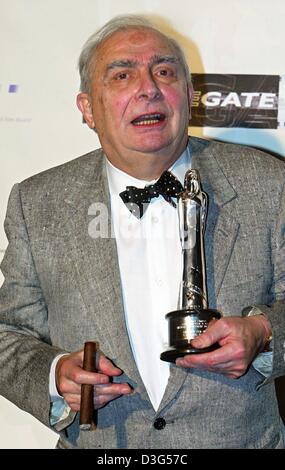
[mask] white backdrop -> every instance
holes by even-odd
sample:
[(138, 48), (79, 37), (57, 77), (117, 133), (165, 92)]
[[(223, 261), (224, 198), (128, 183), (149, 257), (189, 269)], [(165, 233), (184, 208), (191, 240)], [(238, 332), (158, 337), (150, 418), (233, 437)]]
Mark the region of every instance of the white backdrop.
[[(9, 193), (13, 184), (31, 175), (76, 157), (99, 146), (97, 138), (81, 121), (81, 117), (75, 105), (75, 99), (79, 84), (77, 69), (77, 59), (84, 42), (96, 29), (116, 14), (131, 13), (146, 13), (161, 17), (168, 23), (168, 27), (177, 31), (177, 38), (184, 44), (192, 71), (198, 73), (266, 74), (281, 75), (285, 73), (285, 58), (283, 47), (285, 42), (284, 19), (285, 7), (283, 0), (222, 0), (198, 2), (194, 0), (85, 0), (81, 2), (72, 0), (0, 0), (0, 227), (0, 259), (7, 244), (3, 228), (4, 217)], [(56, 434), (0, 396), (0, 448), (53, 448), (56, 441)], [(285, 156), (285, 130), (228, 129), (214, 128), (191, 128), (191, 134), (263, 147)]]

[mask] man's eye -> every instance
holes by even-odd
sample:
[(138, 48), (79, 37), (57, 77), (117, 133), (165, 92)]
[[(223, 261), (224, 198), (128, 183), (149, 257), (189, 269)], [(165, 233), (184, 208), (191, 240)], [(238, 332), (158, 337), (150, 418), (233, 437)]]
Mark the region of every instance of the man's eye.
[(158, 76), (164, 78), (170, 78), (174, 76), (175, 74), (175, 73), (172, 69), (168, 68), (162, 68), (157, 71)]
[(117, 74), (115, 78), (117, 80), (124, 80), (128, 78), (128, 74), (126, 72), (122, 72), (118, 74)]

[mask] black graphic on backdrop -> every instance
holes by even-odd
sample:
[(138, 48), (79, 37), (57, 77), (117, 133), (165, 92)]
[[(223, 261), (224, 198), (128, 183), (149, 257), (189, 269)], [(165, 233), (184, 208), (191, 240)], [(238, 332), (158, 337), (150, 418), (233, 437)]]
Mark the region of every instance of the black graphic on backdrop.
[(192, 74), (194, 90), (194, 94), (192, 106), (192, 117), (190, 125), (201, 127), (207, 126), (212, 127), (235, 127), (276, 129), (284, 126), (284, 122), (280, 122), (280, 113), (277, 109), (280, 107), (279, 94), (280, 83), (283, 77), (278, 75), (243, 75), (221, 74)]

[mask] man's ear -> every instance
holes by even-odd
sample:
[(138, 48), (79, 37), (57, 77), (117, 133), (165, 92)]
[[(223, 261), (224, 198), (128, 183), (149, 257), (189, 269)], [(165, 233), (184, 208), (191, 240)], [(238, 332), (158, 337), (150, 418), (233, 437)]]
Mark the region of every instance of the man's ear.
[(77, 104), (77, 106), (81, 112), (83, 116), (85, 121), (90, 128), (93, 129), (95, 128), (95, 125), (93, 117), (91, 101), (90, 96), (86, 93), (79, 93), (76, 100)]

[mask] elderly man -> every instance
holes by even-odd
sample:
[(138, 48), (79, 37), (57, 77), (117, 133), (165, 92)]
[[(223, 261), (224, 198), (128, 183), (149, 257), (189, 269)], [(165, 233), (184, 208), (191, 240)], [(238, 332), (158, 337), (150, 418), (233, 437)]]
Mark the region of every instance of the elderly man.
[[(9, 243), (2, 265), (5, 281), (0, 294), (0, 328), (1, 395), (60, 432), (59, 448), (279, 448), (284, 447), (284, 429), (279, 415), (273, 379), (284, 374), (285, 291), (284, 196), (284, 163), (266, 154), (249, 148), (188, 137), (192, 88), (186, 61), (179, 45), (141, 17), (115, 17), (87, 41), (80, 57), (81, 91), (76, 101), (89, 127), (97, 132), (102, 148), (70, 162), (37, 175), (15, 186), (10, 197), (5, 227)], [(210, 198), (205, 237), (209, 306), (222, 311), (222, 318), (211, 323), (207, 330), (191, 343), (197, 348), (205, 348), (217, 342), (220, 347), (212, 352), (185, 355), (172, 364), (159, 360), (168, 338), (165, 314), (176, 309), (182, 270), (182, 259), (175, 202), (179, 186), (189, 168), (199, 169), (203, 188)], [(79, 431), (79, 417), (81, 384), (94, 384), (94, 405), (98, 410), (97, 432)], [(86, 340), (97, 340), (101, 346), (97, 373), (83, 370), (83, 345)], [(129, 185), (141, 189), (150, 186), (149, 197), (138, 212), (133, 211), (126, 198)], [(177, 185), (176, 190), (167, 199), (161, 185)], [(269, 345), (274, 352), (265, 352)]]

